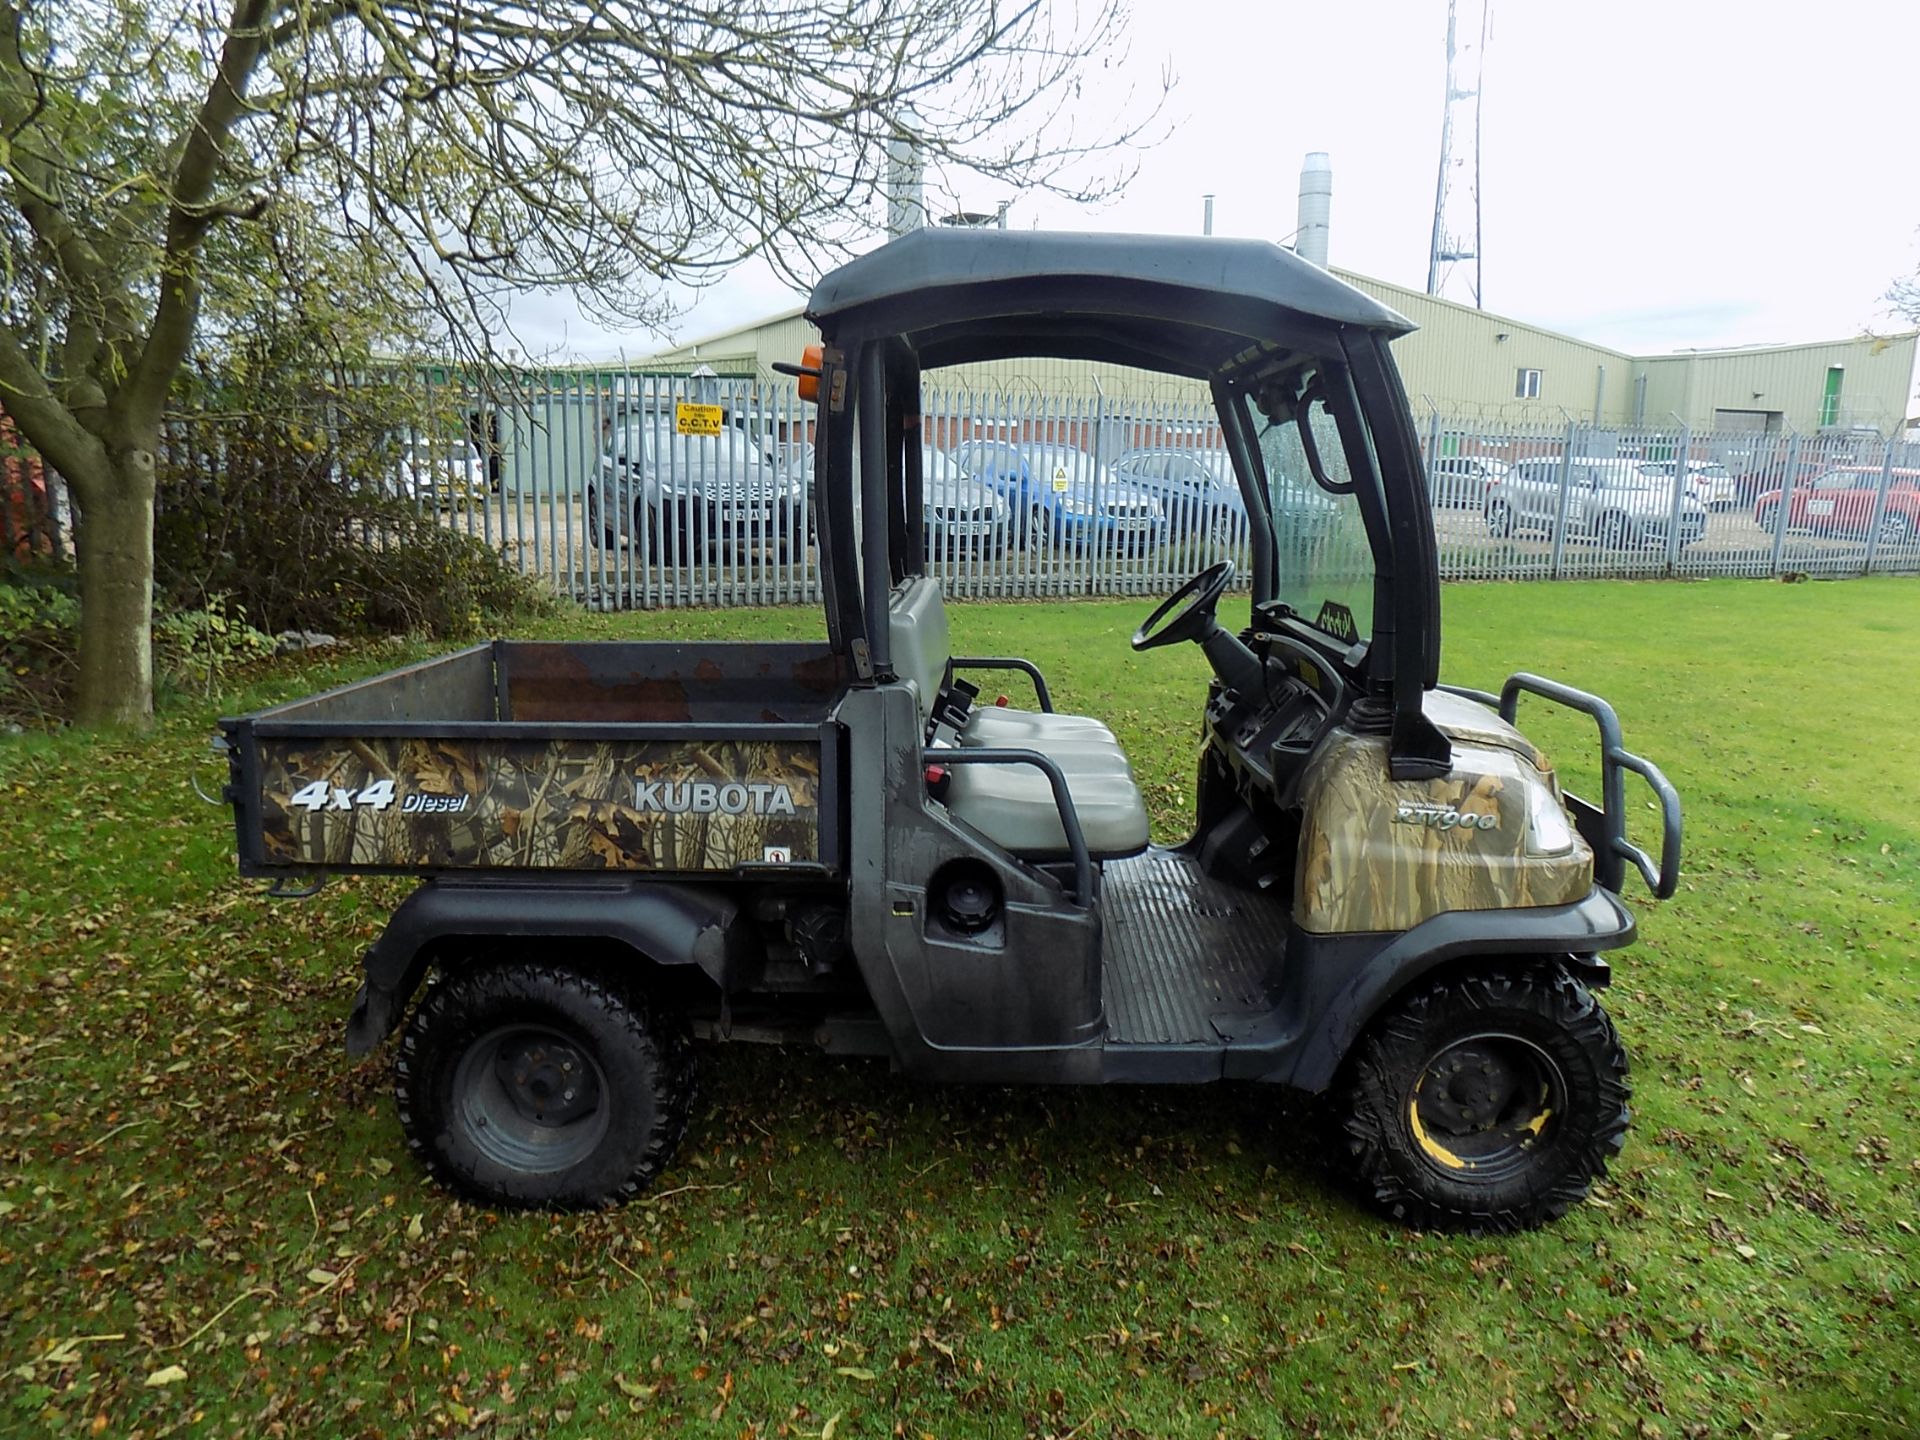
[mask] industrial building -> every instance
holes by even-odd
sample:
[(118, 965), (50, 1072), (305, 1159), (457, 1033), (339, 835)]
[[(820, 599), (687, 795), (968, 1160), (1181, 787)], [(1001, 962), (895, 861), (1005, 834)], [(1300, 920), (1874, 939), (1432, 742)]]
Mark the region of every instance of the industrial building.
[[(1776, 433), (1869, 430), (1893, 438), (1905, 427), (1920, 331), (1787, 345), (1685, 351), (1669, 355), (1635, 356), (1447, 299), (1335, 268), (1332, 272), (1405, 315), (1421, 328), (1395, 343), (1395, 352), (1417, 412), (1509, 428), (1566, 424)], [(1135, 403), (1198, 401), (1205, 390), (1197, 383), (1078, 361), (1035, 359), (958, 367), (929, 376), (930, 383), (985, 395), (1014, 393)], [(702, 365), (721, 376), (774, 380), (773, 362), (790, 362), (819, 337), (798, 306), (765, 320), (657, 353), (637, 363), (648, 371), (689, 371)]]

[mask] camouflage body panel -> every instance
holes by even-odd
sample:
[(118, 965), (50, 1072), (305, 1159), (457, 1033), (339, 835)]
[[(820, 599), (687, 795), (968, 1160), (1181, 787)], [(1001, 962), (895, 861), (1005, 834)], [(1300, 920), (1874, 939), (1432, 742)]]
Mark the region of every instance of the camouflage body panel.
[(1563, 815), (1557, 783), (1532, 746), (1482, 707), (1460, 700), (1478, 716), (1456, 728), (1445, 709), (1430, 706), (1429, 713), (1454, 740), (1451, 773), (1432, 780), (1394, 781), (1389, 778), (1387, 738), (1336, 730), (1314, 755), (1301, 792), (1303, 816), (1295, 880), (1295, 920), (1304, 930), (1321, 934), (1401, 931), (1443, 912), (1558, 905), (1582, 900), (1592, 889), (1592, 853), (1568, 825), (1569, 844), (1557, 854), (1532, 854), (1528, 792), (1541, 790)]
[(449, 738), (263, 739), (259, 739), (262, 860), (268, 866), (715, 872), (747, 865), (820, 863), (820, 840), (821, 746), (809, 740), (473, 740)]
[(1486, 706), (1466, 697), (1435, 689), (1424, 696), (1422, 712), (1454, 742), (1508, 749), (1525, 759), (1535, 768), (1551, 776), (1551, 768), (1544, 754), (1515, 727)]

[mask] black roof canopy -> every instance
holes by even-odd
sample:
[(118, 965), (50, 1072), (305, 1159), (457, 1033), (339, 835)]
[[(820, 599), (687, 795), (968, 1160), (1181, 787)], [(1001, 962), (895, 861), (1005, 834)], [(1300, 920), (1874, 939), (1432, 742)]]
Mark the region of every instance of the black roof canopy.
[(1282, 348), (1319, 349), (1337, 328), (1354, 327), (1396, 336), (1414, 329), (1410, 321), (1353, 287), (1271, 242), (1227, 238), (1032, 231), (920, 229), (841, 266), (816, 284), (806, 312), (828, 338), (843, 345), (859, 338), (898, 335), (908, 340), (925, 368), (1022, 356), (1053, 356), (1103, 361), (1198, 377), (1220, 376)]

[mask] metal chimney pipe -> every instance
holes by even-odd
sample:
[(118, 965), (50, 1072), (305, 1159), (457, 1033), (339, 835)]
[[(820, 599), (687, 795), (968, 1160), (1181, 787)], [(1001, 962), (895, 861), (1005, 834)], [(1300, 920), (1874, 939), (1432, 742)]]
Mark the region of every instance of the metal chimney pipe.
[(1206, 194), (1203, 198), (1204, 202), (1203, 217), (1203, 235), (1209, 236), (1213, 235), (1214, 201), (1216, 197), (1212, 194)]
[(1328, 243), (1333, 183), (1331, 162), (1328, 152), (1308, 152), (1300, 174), (1295, 249), (1297, 254), (1324, 269), (1328, 262)]
[(923, 189), (923, 159), (918, 145), (912, 137), (904, 133), (897, 133), (888, 143), (888, 202), (887, 233), (890, 238), (903, 235), (928, 224)]

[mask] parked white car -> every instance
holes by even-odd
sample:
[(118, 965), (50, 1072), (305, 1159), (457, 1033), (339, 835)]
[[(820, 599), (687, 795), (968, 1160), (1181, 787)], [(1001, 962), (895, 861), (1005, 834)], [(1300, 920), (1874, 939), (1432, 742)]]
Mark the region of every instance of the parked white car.
[(404, 442), (386, 484), (388, 492), (399, 497), (444, 507), (480, 499), (488, 489), (485, 463), (470, 440), (417, 437)]
[(1689, 468), (1689, 482), (1697, 498), (1711, 510), (1719, 511), (1733, 509), (1738, 503), (1737, 484), (1734, 476), (1726, 466), (1717, 462), (1694, 463)]
[(1438, 456), (1427, 466), (1431, 503), (1436, 508), (1461, 508), (1477, 510), (1483, 507), (1489, 489), (1507, 477), (1512, 467), (1505, 461), (1487, 456)]
[(947, 453), (923, 446), (923, 510), (927, 553), (934, 555), (971, 551), (994, 557), (1007, 551), (1011, 534), (1011, 509), (1005, 500), (989, 486), (966, 475)]
[[(1665, 541), (1675, 515), (1674, 479), (1671, 466), (1663, 477), (1644, 461), (1610, 457), (1574, 457), (1527, 460), (1514, 465), (1508, 475), (1489, 489), (1483, 511), (1489, 535), (1505, 537), (1524, 532), (1552, 534), (1564, 507), (1566, 535), (1591, 538), (1609, 550), (1625, 550)], [(1677, 538), (1682, 548), (1699, 540), (1706, 533), (1706, 509), (1690, 492), (1679, 497)]]

